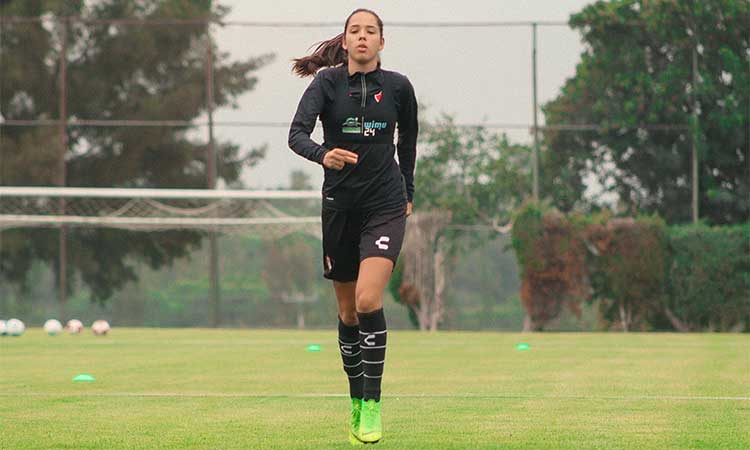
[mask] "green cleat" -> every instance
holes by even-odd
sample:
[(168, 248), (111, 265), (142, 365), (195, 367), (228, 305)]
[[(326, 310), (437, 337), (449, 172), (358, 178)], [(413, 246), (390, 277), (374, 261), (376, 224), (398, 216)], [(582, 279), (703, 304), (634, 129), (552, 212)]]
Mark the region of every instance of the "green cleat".
[(370, 399), (362, 402), (362, 406), (358, 439), (364, 443), (376, 443), (382, 439), (382, 428), (381, 407), (381, 403), (372, 399)]
[(358, 436), (360, 424), (360, 420), (362, 407), (362, 399), (356, 398), (351, 398), (351, 408), (350, 423), (349, 440), (351, 444), (356, 445), (363, 445)]

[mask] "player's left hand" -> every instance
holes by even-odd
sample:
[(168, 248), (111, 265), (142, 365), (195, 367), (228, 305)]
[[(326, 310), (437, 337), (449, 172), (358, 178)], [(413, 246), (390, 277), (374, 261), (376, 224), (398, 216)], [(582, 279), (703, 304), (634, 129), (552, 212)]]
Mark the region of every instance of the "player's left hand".
[(406, 208), (406, 217), (408, 217), (412, 214), (413, 204), (412, 202), (408, 202)]

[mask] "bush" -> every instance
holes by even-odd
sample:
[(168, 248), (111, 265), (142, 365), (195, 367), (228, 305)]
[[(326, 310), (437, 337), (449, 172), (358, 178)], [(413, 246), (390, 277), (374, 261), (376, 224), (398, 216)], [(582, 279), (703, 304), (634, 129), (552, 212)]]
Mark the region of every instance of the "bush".
[(541, 330), (550, 321), (556, 318), (564, 307), (568, 307), (575, 315), (580, 315), (580, 303), (587, 295), (585, 268), (585, 248), (581, 235), (582, 229), (578, 223), (569, 220), (558, 211), (546, 208), (536, 203), (527, 203), (517, 213), (513, 223), (512, 240), (521, 271), (521, 299), (527, 314), (523, 330)]
[(600, 317), (603, 323), (609, 327), (614, 325), (624, 331), (636, 328), (642, 330), (653, 329), (655, 324), (663, 314), (667, 257), (667, 240), (666, 227), (663, 221), (657, 217), (612, 218), (604, 223), (591, 223), (587, 230), (587, 239), (593, 246), (587, 265), (593, 291), (593, 298), (599, 299)]
[(669, 244), (670, 260), (668, 283), (669, 300), (667, 306), (668, 314), (675, 328), (685, 331), (698, 331), (702, 330), (719, 331), (738, 331), (750, 329), (750, 226), (709, 227), (703, 224), (672, 227), (669, 232)]
[(631, 218), (611, 218), (605, 213), (599, 216), (563, 215), (555, 210), (529, 202), (517, 211), (513, 228), (513, 244), (521, 271), (521, 300), (527, 314), (525, 328), (539, 330), (559, 316), (565, 305), (578, 315), (582, 299), (598, 305), (600, 323), (607, 329), (615, 328), (624, 330), (735, 331), (750, 330), (750, 225), (717, 227), (698, 225), (668, 227), (658, 216)]

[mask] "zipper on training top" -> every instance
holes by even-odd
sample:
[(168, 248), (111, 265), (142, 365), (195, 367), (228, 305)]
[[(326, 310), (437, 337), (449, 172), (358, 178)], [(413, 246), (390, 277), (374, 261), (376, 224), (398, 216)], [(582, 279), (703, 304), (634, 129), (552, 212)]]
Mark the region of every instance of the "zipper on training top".
[(365, 107), (366, 101), (366, 82), (364, 74), (363, 73), (361, 78), (362, 82), (362, 97), (361, 106), (364, 110)]
[(366, 94), (367, 90), (366, 85), (365, 74), (363, 73), (361, 74), (362, 94), (361, 106), (362, 110), (362, 132), (364, 135), (364, 111), (366, 104)]

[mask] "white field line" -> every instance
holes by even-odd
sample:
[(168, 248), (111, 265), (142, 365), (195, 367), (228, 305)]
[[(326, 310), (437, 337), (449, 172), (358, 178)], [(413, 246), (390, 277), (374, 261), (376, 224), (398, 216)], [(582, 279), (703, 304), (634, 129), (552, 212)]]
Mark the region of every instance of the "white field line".
[[(470, 393), (446, 394), (392, 394), (382, 396), (389, 399), (412, 398), (427, 399), (431, 398), (452, 399), (521, 399), (586, 400), (618, 400), (627, 401), (638, 400), (661, 401), (750, 401), (750, 396), (647, 396), (641, 395), (619, 396), (534, 395), (512, 394), (474, 394)], [(10, 393), (6, 392), (0, 392), (0, 397), (107, 397), (160, 398), (348, 398), (348, 394), (326, 393), (308, 393), (286, 394), (260, 393), (195, 393), (173, 392), (148, 392), (142, 393), (116, 392), (60, 393), (26, 392)]]

